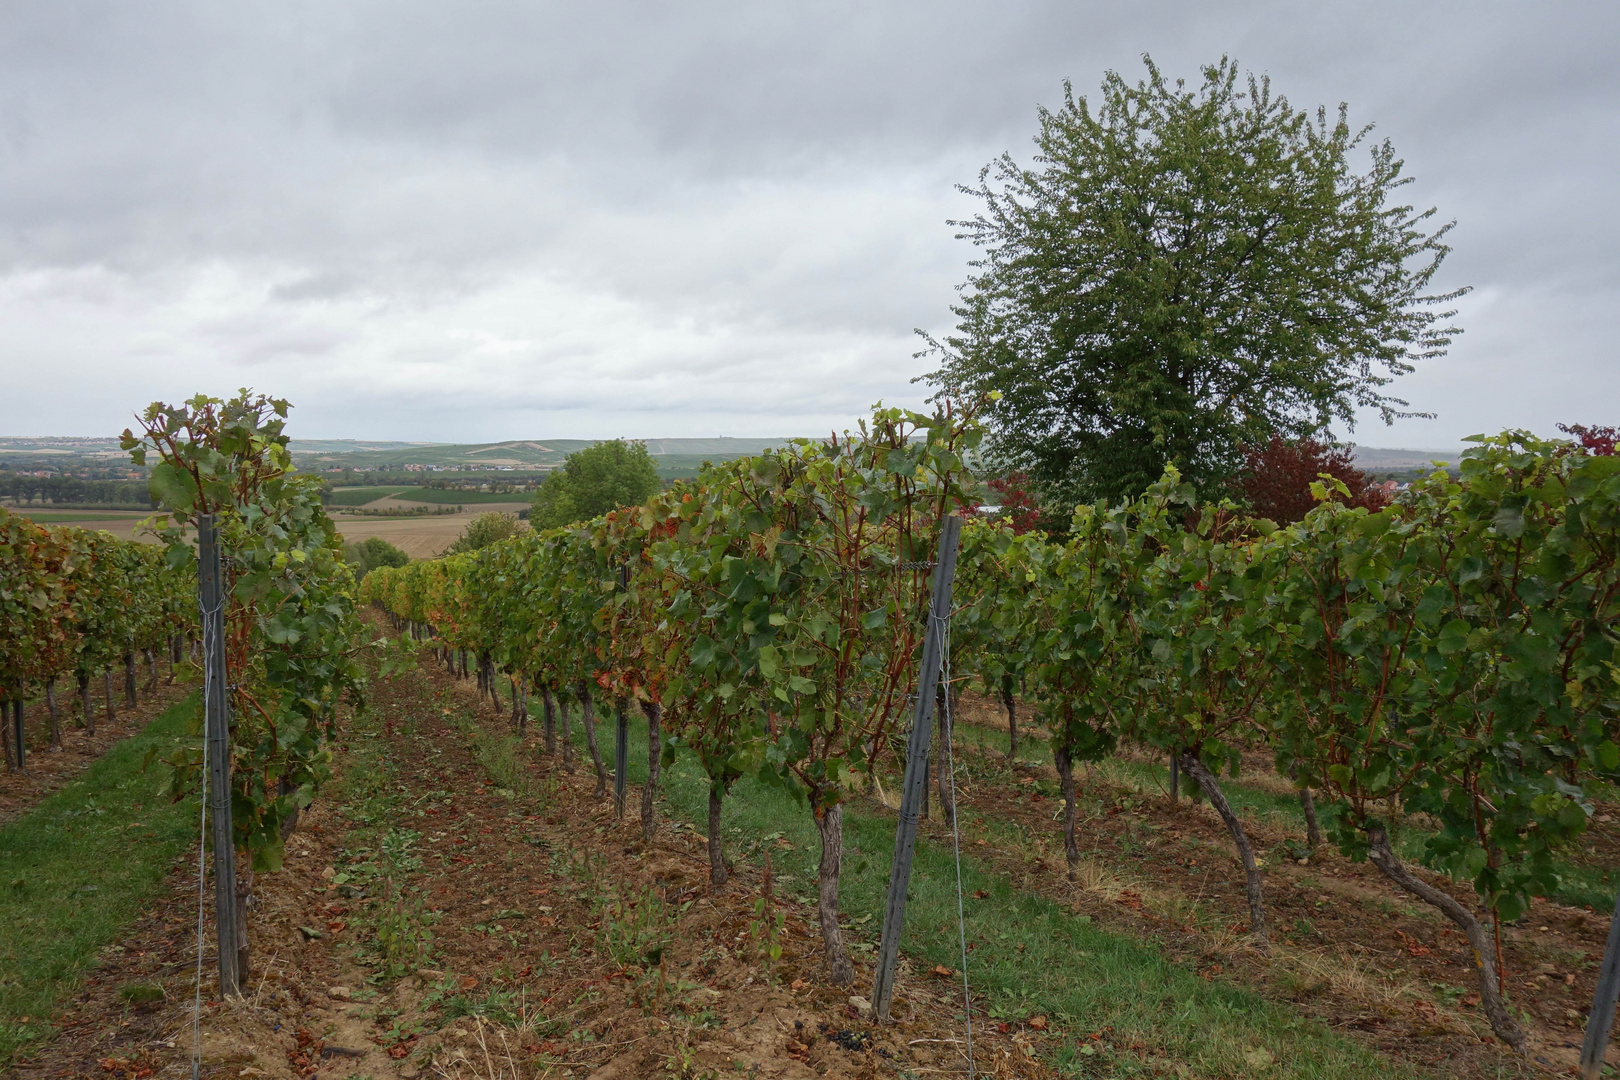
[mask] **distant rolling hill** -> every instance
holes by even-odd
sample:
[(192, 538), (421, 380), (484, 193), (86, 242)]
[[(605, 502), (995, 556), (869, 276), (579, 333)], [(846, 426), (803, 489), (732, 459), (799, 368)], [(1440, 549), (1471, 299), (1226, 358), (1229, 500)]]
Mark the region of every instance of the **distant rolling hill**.
[[(341, 440), (293, 440), (289, 446), (296, 460), (310, 468), (350, 467), (357, 470), (375, 469), (381, 466), (436, 465), (463, 467), (496, 466), (530, 469), (545, 469), (560, 466), (567, 455), (601, 441), (569, 439), (517, 440), (485, 444), (380, 443)], [(718, 438), (669, 438), (644, 440), (650, 453), (662, 467), (693, 468), (703, 460), (728, 460), (753, 454), (784, 444), (787, 439)]]
[(1461, 457), (1461, 449), (1411, 449), (1356, 446), (1353, 451), (1353, 461), (1356, 467), (1364, 472), (1384, 474), (1427, 472), (1433, 468), (1434, 462), (1439, 461), (1455, 466)]
[[(345, 467), (362, 470), (411, 465), (435, 465), (468, 468), (499, 466), (530, 470), (555, 468), (570, 454), (600, 440), (560, 439), (513, 440), (481, 444), (457, 444), (384, 440), (292, 439), (290, 448), (299, 466), (322, 471)], [(47, 463), (60, 467), (80, 463), (128, 461), (114, 437), (0, 437), (0, 468), (29, 469)], [(693, 475), (702, 461), (723, 461), (758, 453), (786, 443), (787, 438), (716, 438), (660, 438), (644, 440), (664, 476)], [(1429, 470), (1436, 459), (1454, 464), (1460, 457), (1460, 449), (1413, 449), (1357, 446), (1354, 450), (1354, 463), (1365, 471), (1383, 474), (1407, 474)]]

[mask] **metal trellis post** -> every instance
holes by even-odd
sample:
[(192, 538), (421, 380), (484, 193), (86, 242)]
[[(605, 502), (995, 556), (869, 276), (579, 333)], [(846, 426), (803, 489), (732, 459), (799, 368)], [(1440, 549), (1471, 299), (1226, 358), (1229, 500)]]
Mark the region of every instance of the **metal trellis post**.
[(907, 757), (893, 862), (873, 991), (873, 1008), (880, 1023), (888, 1020), (915, 845), (919, 809), (927, 785), (928, 755), (934, 706), (942, 662), (944, 635), (951, 608), (951, 594), (962, 520), (953, 514), (944, 521), (933, 578), (931, 602)]
[(1580, 1059), (1580, 1067), (1583, 1080), (1597, 1080), (1602, 1071), (1617, 1000), (1620, 995), (1620, 897), (1617, 897), (1616, 908), (1599, 974)]
[(220, 989), (222, 996), (241, 994), (238, 958), (238, 918), (231, 801), (229, 703), (223, 616), (224, 592), (217, 525), (213, 515), (198, 516), (198, 586), (204, 650), (206, 759), (208, 800), (215, 873), (215, 893)]

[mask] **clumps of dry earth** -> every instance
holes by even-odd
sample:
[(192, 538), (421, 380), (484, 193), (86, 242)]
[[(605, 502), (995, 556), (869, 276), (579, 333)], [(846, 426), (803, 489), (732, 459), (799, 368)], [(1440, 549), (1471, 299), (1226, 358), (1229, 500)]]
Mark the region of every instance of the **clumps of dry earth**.
[[(206, 928), (200, 1038), (201, 1074), (212, 1077), (528, 1080), (532, 1077), (887, 1077), (966, 1073), (959, 990), (953, 974), (902, 969), (892, 1024), (877, 1027), (861, 997), (872, 975), (863, 967), (853, 988), (826, 983), (813, 910), (775, 892), (757, 869), (740, 862), (727, 886), (709, 887), (703, 836), (666, 822), (643, 844), (638, 820), (614, 820), (610, 801), (595, 799), (588, 763), (571, 775), (544, 757), (524, 793), (496, 786), (505, 720), (473, 697), (471, 687), (427, 668), (378, 684), (373, 695), (372, 739), (356, 728), (338, 758), (342, 781), (307, 814), (290, 842), (285, 870), (258, 877), (251, 920), (254, 949), (251, 978), (242, 999), (219, 1002), (212, 983), (212, 928)], [(27, 1077), (183, 1078), (192, 1072), (197, 884), (194, 861), (175, 866), (168, 889), (99, 964), (61, 1020), (60, 1035), (17, 1071)], [(980, 1076), (1048, 1077), (1043, 1017), (1026, 1024), (1000, 1024), (975, 1038)]]

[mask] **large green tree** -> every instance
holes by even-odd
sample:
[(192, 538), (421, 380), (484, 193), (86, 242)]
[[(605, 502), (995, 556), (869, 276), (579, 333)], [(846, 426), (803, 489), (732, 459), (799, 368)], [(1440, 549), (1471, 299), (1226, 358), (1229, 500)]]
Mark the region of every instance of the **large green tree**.
[(1410, 180), (1387, 140), (1370, 146), (1370, 170), (1359, 174), (1349, 160), (1370, 129), (1351, 129), (1343, 104), (1336, 118), (1300, 111), (1229, 59), (1207, 67), (1196, 90), (1171, 81), (1146, 57), (1147, 77), (1134, 85), (1110, 71), (1095, 107), (1066, 83), (1063, 107), (1039, 112), (1038, 152), (1028, 169), (1006, 154), (982, 169), (977, 186), (961, 188), (984, 204), (973, 220), (953, 222), (982, 252), (961, 292), (956, 333), (929, 345), (941, 364), (928, 378), (944, 394), (959, 398), (1001, 391), (988, 410), (995, 449), (1007, 467), (1025, 470), (1059, 526), (1075, 503), (1136, 496), (1173, 463), (1205, 494), (1215, 494), (1241, 466), (1243, 446), (1316, 435), (1335, 420), (1352, 427), (1357, 408), (1372, 408), (1386, 421), (1415, 414), (1382, 390), (1421, 359), (1443, 354), (1456, 330), (1444, 305), (1463, 292), (1435, 293), (1430, 284), (1446, 253), (1447, 225), (1429, 228), (1435, 211), (1394, 204), (1396, 191)]
[(531, 504), (530, 524), (539, 531), (593, 518), (616, 508), (641, 504), (660, 490), (661, 482), (655, 465), (643, 442), (618, 439), (596, 444), (567, 456), (562, 467), (552, 472), (538, 489)]

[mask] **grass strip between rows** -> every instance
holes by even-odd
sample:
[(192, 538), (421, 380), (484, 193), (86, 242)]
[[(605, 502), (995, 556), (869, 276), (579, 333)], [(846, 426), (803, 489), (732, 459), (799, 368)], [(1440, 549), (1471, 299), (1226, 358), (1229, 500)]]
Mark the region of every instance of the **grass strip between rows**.
[[(1305, 836), (1304, 814), (1296, 795), (1280, 793), (1224, 774), (1220, 783), (1229, 802), (1242, 818), (1262, 821), (1290, 832), (1299, 842), (1288, 845), (1289, 851), (1300, 846)], [(1578, 864), (1555, 858), (1559, 884), (1545, 899), (1574, 907), (1588, 907), (1599, 912), (1612, 909), (1620, 883), (1620, 868)], [(1169, 777), (1168, 763), (1119, 758), (1113, 758), (1084, 767), (1094, 769), (1107, 781), (1151, 796), (1167, 797)], [(964, 724), (957, 728), (957, 744), (985, 754), (1005, 754), (1009, 736), (1004, 729)], [(1392, 838), (1397, 853), (1408, 863), (1425, 865), (1426, 843), (1435, 833), (1409, 823), (1398, 823)], [(1026, 736), (1020, 746), (1020, 760), (1043, 765), (1051, 765), (1050, 747), (1045, 739)], [(1331, 846), (1331, 829), (1339, 807), (1323, 798), (1316, 803), (1320, 824)], [(1048, 795), (1057, 793), (1055, 781), (1043, 789)]]
[[(1256, 993), (1230, 983), (1205, 980), (1146, 941), (1106, 930), (1041, 896), (1013, 888), (1007, 879), (964, 853), (962, 866), (971, 982), (992, 1019), (1046, 1015), (1065, 1039), (1055, 1064), (1074, 1075), (1147, 1076), (1163, 1066), (1147, 1055), (1157, 1050), (1198, 1076), (1267, 1075), (1305, 1080), (1408, 1075), (1407, 1069)], [(768, 845), (782, 889), (813, 903), (820, 844), (807, 808), (786, 790), (743, 779), (725, 802), (723, 818), (728, 855), (757, 862)], [(879, 935), (895, 833), (894, 816), (872, 811), (857, 801), (846, 806), (841, 906), (852, 951), (871, 957)], [(950, 848), (919, 838), (902, 948), (918, 968), (960, 968), (955, 871)], [(685, 754), (661, 775), (669, 812), (699, 829), (707, 825), (707, 780), (695, 759)], [(646, 726), (637, 718), (630, 727), (630, 783), (639, 785), (646, 775)], [(613, 723), (598, 724), (600, 744), (611, 761)], [(857, 984), (851, 992), (866, 995), (871, 987)], [(1134, 1043), (1142, 1052), (1115, 1052)]]
[(138, 733), (114, 745), (76, 779), (0, 830), (0, 979), (0, 1066), (9, 1063), (28, 1045), (51, 1034), (49, 1020), (97, 956), (138, 915), (183, 850), (197, 841), (198, 807), (195, 797), (174, 803), (159, 795), (160, 776), (143, 768), (149, 750), (164, 751), (196, 736), (200, 698), (195, 692), (167, 709)]

